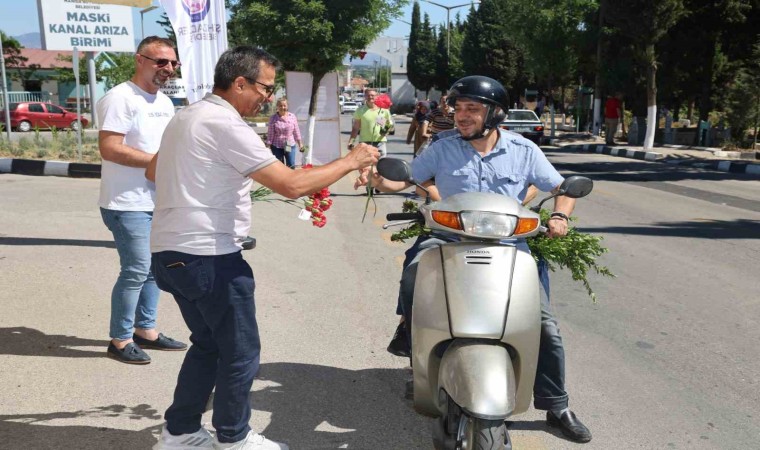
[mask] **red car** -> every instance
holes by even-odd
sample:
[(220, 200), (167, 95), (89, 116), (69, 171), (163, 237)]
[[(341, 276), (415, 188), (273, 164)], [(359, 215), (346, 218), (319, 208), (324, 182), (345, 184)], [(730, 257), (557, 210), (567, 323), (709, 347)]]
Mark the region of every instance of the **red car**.
[[(33, 129), (49, 129), (54, 127), (58, 129), (70, 128), (76, 131), (79, 127), (77, 120), (77, 114), (69, 111), (59, 106), (50, 103), (36, 102), (20, 102), (18, 103), (10, 103), (10, 119), (12, 129), (23, 132), (27, 132)], [(87, 119), (81, 117), (81, 126), (86, 127), (88, 123)]]

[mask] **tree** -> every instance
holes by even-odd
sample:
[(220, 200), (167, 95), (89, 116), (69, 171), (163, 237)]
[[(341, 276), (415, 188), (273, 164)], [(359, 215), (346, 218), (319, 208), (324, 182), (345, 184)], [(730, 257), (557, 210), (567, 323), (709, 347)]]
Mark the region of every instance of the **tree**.
[(644, 149), (652, 149), (654, 142), (654, 136), (657, 125), (657, 98), (656, 75), (658, 62), (655, 46), (668, 31), (685, 13), (683, 0), (608, 0), (608, 7), (605, 13), (609, 21), (623, 34), (631, 38), (634, 44), (639, 61), (644, 66), (647, 73), (647, 129), (644, 145)]
[(386, 28), (390, 25), (391, 18), (398, 15), (406, 0), (238, 0), (230, 5), (231, 18), (227, 25), (231, 43), (261, 46), (280, 60), (286, 70), (299, 70), (309, 72), (312, 76), (312, 85), (307, 138), (308, 146), (312, 146), (319, 83), (324, 75), (341, 67), (345, 56), (364, 48)]
[[(444, 25), (439, 26), (438, 38), (436, 45), (436, 51), (434, 60), (435, 68), (434, 86), (441, 91), (445, 91), (458, 79), (464, 76), (464, 71), (462, 66), (461, 53), (464, 25), (461, 21), (459, 14), (457, 14), (455, 21), (447, 25), (450, 28), (447, 30)], [(447, 42), (447, 32), (448, 34), (448, 45)]]
[(442, 92), (448, 89), (451, 84), (449, 65), (450, 60), (447, 53), (446, 29), (442, 24), (439, 28), (438, 36), (434, 61), (435, 67), (433, 82), (433, 86)]
[(177, 47), (177, 41), (175, 32), (167, 14), (164, 12), (157, 21), (157, 24), (161, 25), (165, 33), (167, 38), (171, 40), (174, 44), (175, 48)]
[(435, 38), (428, 15), (424, 15), (424, 22), (420, 23), (420, 14), (419, 5), (416, 1), (413, 8), (412, 21), (409, 46), (409, 51), (407, 57), (407, 76), (409, 80), (416, 89), (428, 92), (435, 84), (436, 63)]
[[(78, 63), (79, 67), (78, 68), (80, 83), (82, 85), (87, 85), (89, 82), (89, 78), (87, 60), (84, 56), (84, 52), (80, 52), (80, 55)], [(60, 82), (75, 82), (74, 69), (57, 67), (55, 69), (56, 74), (55, 79)], [(103, 81), (103, 74), (101, 73), (104, 63), (104, 59), (102, 56), (96, 59), (95, 64), (96, 81)], [(59, 55), (57, 59), (64, 62), (73, 63), (73, 56)]]
[(109, 65), (103, 64), (99, 71), (105, 81), (106, 88), (110, 89), (119, 84), (132, 78), (135, 72), (135, 59), (134, 54), (128, 53), (108, 53), (107, 56), (102, 56), (99, 58), (106, 58), (112, 63)]
[(510, 88), (517, 77), (518, 62), (521, 58), (521, 52), (514, 40), (510, 37), (509, 30), (505, 25), (508, 16), (503, 4), (495, 0), (483, 0), (478, 10), (471, 8), (465, 27), (465, 33), (462, 45), (462, 51), (461, 55), (464, 72), (468, 74), (475, 74), (487, 76), (500, 81), (505, 87)]
[(585, 21), (590, 14), (598, 9), (597, 0), (507, 0), (508, 15), (506, 15), (508, 28), (513, 35), (525, 57), (524, 69), (517, 73), (530, 73), (536, 85), (549, 95), (549, 106), (553, 109), (553, 92), (556, 87), (565, 85), (577, 79), (581, 38), (587, 27)]
[(2, 44), (3, 54), (6, 66), (22, 66), (29, 59), (21, 55), (22, 45), (13, 37), (9, 36), (0, 30), (0, 40)]
[(9, 73), (10, 78), (21, 82), (25, 90), (28, 90), (28, 82), (35, 78), (36, 73), (40, 66), (39, 64), (31, 64), (27, 65), (28, 58), (21, 54), (22, 45), (14, 38), (7, 35), (0, 30), (0, 40), (2, 41), (3, 53), (6, 67), (14, 67), (14, 70)]
[(732, 137), (742, 143), (748, 128), (753, 128), (754, 133), (754, 144), (757, 144), (758, 125), (760, 124), (760, 37), (758, 37), (749, 58), (737, 72), (728, 94), (726, 112), (731, 131)]

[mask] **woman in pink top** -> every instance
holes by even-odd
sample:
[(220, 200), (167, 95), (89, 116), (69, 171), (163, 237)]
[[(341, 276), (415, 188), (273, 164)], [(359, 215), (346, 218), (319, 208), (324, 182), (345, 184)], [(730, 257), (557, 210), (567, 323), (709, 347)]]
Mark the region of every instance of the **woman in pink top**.
[(276, 158), (291, 168), (295, 168), (295, 157), (297, 152), (302, 146), (302, 140), (296, 116), (288, 111), (288, 103), (286, 98), (282, 98), (277, 101), (277, 112), (271, 116), (268, 123), (267, 144)]

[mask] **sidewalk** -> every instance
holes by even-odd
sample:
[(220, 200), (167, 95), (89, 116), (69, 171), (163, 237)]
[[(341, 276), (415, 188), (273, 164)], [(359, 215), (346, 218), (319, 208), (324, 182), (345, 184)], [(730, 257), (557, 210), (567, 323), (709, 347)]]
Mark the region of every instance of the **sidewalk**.
[(710, 147), (698, 147), (671, 145), (656, 146), (652, 149), (645, 151), (642, 146), (634, 146), (622, 143), (611, 146), (606, 145), (602, 138), (585, 133), (565, 132), (556, 132), (555, 138), (551, 140), (551, 146), (555, 146), (572, 151), (603, 154), (613, 156), (678, 165), (686, 165), (725, 172), (760, 175), (760, 160), (756, 159), (757, 152), (724, 151), (720, 148)]

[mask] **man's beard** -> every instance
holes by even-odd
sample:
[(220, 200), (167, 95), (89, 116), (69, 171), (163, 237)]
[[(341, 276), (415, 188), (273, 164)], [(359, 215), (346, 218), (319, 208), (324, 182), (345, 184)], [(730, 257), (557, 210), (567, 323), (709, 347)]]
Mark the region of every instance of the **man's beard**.
[(159, 76), (160, 72), (159, 72), (153, 77), (152, 81), (153, 85), (159, 88), (163, 87), (172, 77), (168, 75), (164, 81), (160, 75)]

